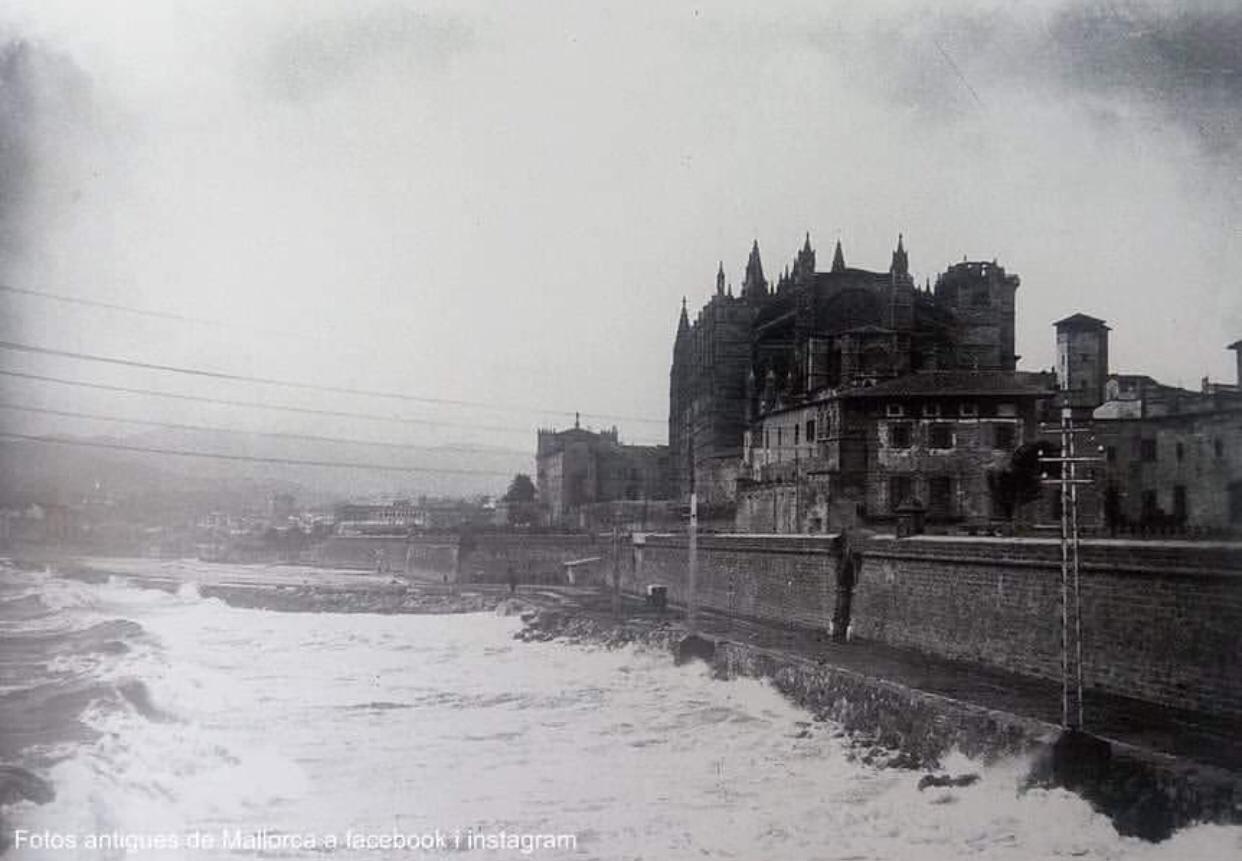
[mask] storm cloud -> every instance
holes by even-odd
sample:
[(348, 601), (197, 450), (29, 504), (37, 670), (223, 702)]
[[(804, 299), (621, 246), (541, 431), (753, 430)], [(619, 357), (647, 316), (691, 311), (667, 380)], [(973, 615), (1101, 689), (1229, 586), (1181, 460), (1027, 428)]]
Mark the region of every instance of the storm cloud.
[(1229, 159), (1242, 158), (1242, 7), (1232, 4), (1195, 2), (1172, 4), (1117, 2), (1022, 4), (942, 11), (929, 7), (909, 8), (853, 29), (835, 24), (812, 27), (805, 37), (825, 50), (840, 50), (847, 61), (869, 71), (857, 78), (918, 112), (924, 120), (942, 122), (987, 110), (1015, 98), (1015, 90), (1076, 105), (1104, 130), (1126, 131), (1145, 124), (1172, 123), (1195, 138), (1207, 157)]

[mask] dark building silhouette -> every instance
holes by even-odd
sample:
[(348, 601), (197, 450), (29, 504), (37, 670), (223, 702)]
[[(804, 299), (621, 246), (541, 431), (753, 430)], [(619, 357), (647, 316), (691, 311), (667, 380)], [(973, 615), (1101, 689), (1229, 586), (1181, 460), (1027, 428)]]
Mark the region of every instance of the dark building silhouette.
[(667, 446), (622, 445), (616, 427), (598, 432), (582, 428), (576, 420), (574, 427), (562, 431), (540, 429), (537, 436), (537, 485), (539, 500), (551, 525), (561, 527), (591, 527), (602, 510), (610, 516), (613, 509), (601, 503), (665, 500), (669, 497), (668, 483), (669, 467)]
[[(814, 404), (823, 404), (847, 391), (916, 373), (956, 371), (1013, 373), (1017, 359), (1014, 348), (1014, 295), (1020, 281), (994, 262), (962, 261), (920, 290), (910, 275), (908, 254), (900, 235), (887, 272), (850, 267), (838, 240), (829, 271), (817, 271), (816, 254), (809, 236), (774, 286), (765, 278), (757, 242), (751, 248), (740, 293), (735, 297), (720, 267), (715, 293), (691, 323), (684, 303), (676, 337), (670, 380), (670, 454), (678, 498), (685, 500), (693, 488), (711, 511), (732, 512), (737, 505), (739, 480), (754, 482), (742, 460), (760, 441), (766, 418)], [(798, 423), (799, 445), (805, 445), (806, 421)]]

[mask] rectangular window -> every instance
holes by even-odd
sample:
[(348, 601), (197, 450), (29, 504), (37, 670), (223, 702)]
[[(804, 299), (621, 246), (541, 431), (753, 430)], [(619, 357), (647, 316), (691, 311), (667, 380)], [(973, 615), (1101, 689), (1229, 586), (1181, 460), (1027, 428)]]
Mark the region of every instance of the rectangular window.
[(933, 449), (949, 449), (953, 447), (953, 434), (951, 425), (943, 423), (930, 425), (929, 432), (929, 447)]
[(1181, 463), (1184, 459), (1185, 450), (1184, 449), (1184, 444), (1181, 442), (1177, 442), (1175, 452), (1177, 461)]
[(1140, 439), (1140, 459), (1144, 462), (1155, 462), (1157, 459), (1157, 444), (1155, 439), (1148, 438)]
[(801, 428), (801, 424), (795, 424), (793, 428), (794, 436), (793, 443), (796, 447), (800, 441), (799, 437)]
[(886, 415), (889, 417), (900, 417), (904, 416), (904, 407), (900, 404), (886, 404)]
[(929, 511), (933, 516), (946, 517), (951, 516), (953, 512), (953, 481), (951, 476), (935, 476), (930, 478), (928, 487), (929, 495)]
[(1017, 417), (1017, 409), (1015, 404), (1011, 403), (1002, 403), (997, 406), (997, 415), (1003, 417)]
[(1186, 522), (1188, 513), (1187, 506), (1187, 493), (1185, 485), (1175, 485), (1173, 489), (1173, 514), (1176, 521), (1180, 524)]
[(808, 442), (815, 440), (815, 419), (807, 420), (806, 424), (805, 437)]
[(900, 449), (908, 449), (911, 445), (911, 426), (907, 423), (893, 423), (889, 425), (889, 443), (890, 447)]
[(1105, 458), (1107, 463), (1114, 463), (1116, 460), (1116, 448), (1113, 446), (1108, 446), (1105, 450)]
[(961, 403), (959, 407), (960, 415), (964, 417), (974, 417), (978, 415), (978, 405), (972, 402), (968, 402), (966, 403)]
[(996, 424), (994, 427), (994, 448), (1001, 450), (1008, 451), (1013, 449), (1016, 435), (1016, 429), (1014, 425), (1010, 424)]
[(783, 427), (776, 427), (776, 445), (777, 449), (781, 449), (783, 445)]
[(1157, 495), (1155, 490), (1143, 490), (1141, 497), (1141, 504), (1142, 520), (1147, 521), (1152, 520), (1158, 515), (1159, 511), (1157, 500)]
[(941, 414), (941, 407), (939, 403), (928, 403), (923, 406), (922, 414), (926, 417), (939, 417)]
[(913, 484), (910, 475), (898, 475), (889, 477), (889, 511), (895, 511), (901, 503), (907, 501), (912, 495)]

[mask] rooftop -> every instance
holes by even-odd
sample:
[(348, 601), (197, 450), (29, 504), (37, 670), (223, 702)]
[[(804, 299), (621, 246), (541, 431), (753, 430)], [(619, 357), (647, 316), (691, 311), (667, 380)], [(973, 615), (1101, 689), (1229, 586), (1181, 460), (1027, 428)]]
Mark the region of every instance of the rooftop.
[(869, 386), (853, 389), (843, 393), (843, 397), (862, 398), (901, 396), (992, 395), (1040, 396), (1053, 393), (1053, 385), (1044, 375), (1024, 372), (996, 371), (968, 371), (957, 370), (921, 372), (909, 374)]
[(1063, 328), (1074, 329), (1095, 329), (1100, 328), (1107, 329), (1109, 328), (1104, 321), (1082, 313), (1077, 313), (1057, 321), (1053, 324), (1058, 330)]

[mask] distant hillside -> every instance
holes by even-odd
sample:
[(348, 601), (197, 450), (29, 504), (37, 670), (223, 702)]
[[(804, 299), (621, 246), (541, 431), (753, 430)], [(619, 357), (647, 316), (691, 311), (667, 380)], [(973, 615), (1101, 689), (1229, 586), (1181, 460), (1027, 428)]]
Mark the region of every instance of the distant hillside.
[(230, 461), (0, 439), (0, 503), (42, 500), (74, 504), (90, 496), (143, 501), (143, 508), (171, 504), (183, 508), (262, 506), (271, 492), (293, 492), (301, 505), (325, 504), (341, 498), (380, 495), (468, 496), (503, 493), (515, 471), (531, 472), (533, 459), (506, 452), (466, 452), (447, 447), (421, 451), (200, 431), (158, 430), (125, 436), (91, 437), (92, 441), (153, 448), (207, 452), (248, 457), (359, 463), (397, 467), (431, 467), (442, 472), (386, 472), (378, 470)]

